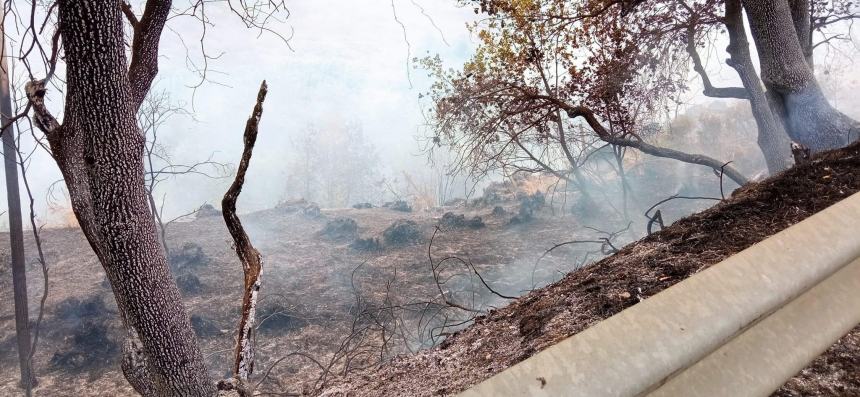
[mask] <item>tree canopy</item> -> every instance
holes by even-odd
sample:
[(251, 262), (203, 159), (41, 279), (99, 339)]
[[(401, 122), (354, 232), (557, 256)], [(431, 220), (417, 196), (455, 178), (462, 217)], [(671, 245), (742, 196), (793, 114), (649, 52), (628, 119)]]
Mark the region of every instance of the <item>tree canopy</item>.
[[(438, 58), (424, 58), (423, 65), (437, 80), (429, 94), (435, 106), (431, 111), (433, 142), (453, 148), (460, 156), (460, 165), (478, 174), (500, 168), (553, 173), (562, 178), (580, 179), (577, 171), (596, 149), (606, 145), (632, 147), (649, 154), (699, 164), (723, 171), (741, 185), (747, 179), (720, 159), (659, 147), (650, 142), (655, 118), (682, 102), (682, 96), (691, 88), (688, 76), (691, 69), (699, 74), (704, 96), (749, 100), (759, 129), (758, 143), (772, 173), (790, 166), (789, 140), (819, 150), (840, 146), (853, 139), (850, 131), (857, 131), (857, 124), (829, 106), (818, 89), (805, 90), (805, 101), (817, 101), (820, 119), (845, 121), (830, 131), (822, 126), (820, 133), (809, 131), (809, 124), (789, 122), (795, 117), (788, 101), (797, 98), (803, 87), (817, 87), (811, 73), (812, 49), (836, 38), (823, 33), (833, 24), (856, 18), (851, 1), (786, 1), (776, 13), (807, 13), (795, 17), (808, 22), (806, 30), (784, 25), (809, 64), (798, 65), (798, 59), (768, 54), (766, 45), (758, 45), (763, 67), (762, 78), (755, 74), (740, 7), (757, 7), (757, 1), (687, 0), (621, 1), (617, 0), (479, 0), (462, 2), (486, 17), (471, 26), (480, 41), (474, 56), (460, 70), (444, 70)], [(714, 87), (706, 71), (698, 50), (717, 39), (729, 41), (727, 64), (735, 69), (743, 85), (739, 87)], [(794, 87), (774, 87), (770, 65), (786, 65), (787, 70), (807, 75)], [(761, 41), (783, 32), (765, 28), (753, 18), (753, 38)]]

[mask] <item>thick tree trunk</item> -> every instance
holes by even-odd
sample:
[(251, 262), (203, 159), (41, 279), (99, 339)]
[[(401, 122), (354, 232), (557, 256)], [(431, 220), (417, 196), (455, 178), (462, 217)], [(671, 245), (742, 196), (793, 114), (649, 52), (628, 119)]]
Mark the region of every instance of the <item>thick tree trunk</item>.
[(812, 25), (810, 0), (789, 0), (789, 5), (791, 10), (792, 18), (796, 33), (800, 43), (804, 57), (811, 70), (814, 70), (812, 34)]
[(784, 109), (786, 129), (792, 140), (809, 148), (814, 152), (841, 147), (857, 139), (860, 132), (860, 124), (832, 107), (823, 93), (810, 67), (798, 34), (789, 0), (744, 0), (743, 5), (747, 13), (760, 60), (762, 80), (775, 100), (774, 107)]
[(727, 0), (724, 23), (728, 32), (730, 43), (727, 50), (731, 57), (727, 62), (738, 74), (745, 89), (758, 130), (757, 143), (764, 156), (769, 173), (773, 174), (788, 168), (792, 165), (790, 154), (790, 142), (781, 118), (773, 113), (752, 62), (742, 16), (740, 0)]
[[(150, 213), (144, 182), (143, 148), (144, 139), (135, 118), (140, 95), (128, 78), (123, 29), (119, 3), (94, 0), (60, 0), (59, 5), (59, 28), (63, 39), (67, 69), (67, 90), (65, 116), (62, 126), (46, 116), (37, 115), (37, 121), (47, 131), (52, 150), (66, 181), (74, 211), (84, 233), (106, 271), (128, 332), (123, 370), (131, 384), (143, 395), (159, 395), (208, 396), (214, 393), (214, 383), (209, 377), (177, 288), (170, 273), (165, 256), (156, 235), (156, 226)], [(34, 102), (34, 108), (39, 113), (41, 105)], [(32, 102), (39, 94), (29, 94)]]

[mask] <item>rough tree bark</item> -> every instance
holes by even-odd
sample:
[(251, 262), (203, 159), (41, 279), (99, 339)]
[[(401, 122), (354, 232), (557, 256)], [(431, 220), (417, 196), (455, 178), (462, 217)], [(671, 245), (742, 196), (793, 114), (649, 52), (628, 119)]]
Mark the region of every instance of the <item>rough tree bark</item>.
[[(841, 147), (857, 139), (860, 134), (860, 123), (854, 120), (832, 107), (823, 93), (809, 65), (809, 59), (803, 45), (808, 39), (802, 19), (808, 16), (808, 12), (804, 15), (799, 6), (793, 15), (790, 0), (742, 0), (747, 13), (760, 61), (761, 78), (778, 113), (783, 112), (786, 130), (792, 140), (810, 149), (814, 152)], [(792, 3), (802, 4), (807, 1), (791, 0)], [(800, 39), (798, 31), (806, 37)], [(796, 25), (794, 15), (798, 15)]]
[(94, 0), (59, 0), (58, 5), (59, 30), (65, 51), (67, 91), (63, 123), (59, 123), (44, 106), (45, 81), (34, 81), (27, 85), (27, 94), (35, 113), (34, 121), (46, 134), (54, 157), (64, 177), (75, 215), (85, 235), (107, 273), (128, 335), (124, 350), (123, 372), (136, 391), (145, 396), (207, 396), (214, 394), (215, 384), (208, 375), (192, 329), (156, 234), (156, 226), (150, 213), (144, 182), (143, 147), (145, 138), (138, 127), (135, 115), (157, 72), (159, 37), (171, 6), (170, 1), (149, 1), (141, 19), (135, 23), (131, 65), (126, 60), (122, 16), (119, 3)]
[(774, 174), (792, 166), (790, 154), (790, 142), (781, 117), (775, 115), (752, 62), (745, 28), (743, 24), (743, 19), (740, 0), (727, 0), (725, 7), (725, 17), (724, 21), (729, 37), (729, 44), (726, 51), (731, 55), (726, 63), (735, 70), (740, 78), (746, 92), (758, 130), (757, 143), (763, 154), (769, 173)]
[(813, 46), (812, 25), (810, 0), (789, 0), (794, 27), (801, 46), (804, 57), (811, 70), (814, 70), (813, 51)]

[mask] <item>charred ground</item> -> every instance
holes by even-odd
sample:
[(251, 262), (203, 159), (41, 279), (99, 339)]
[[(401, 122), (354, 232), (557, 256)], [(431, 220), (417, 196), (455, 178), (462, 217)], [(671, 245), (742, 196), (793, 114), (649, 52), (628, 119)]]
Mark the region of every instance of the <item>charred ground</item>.
[[(507, 306), (475, 320), (473, 325), (446, 339), (440, 346), (413, 356), (399, 358), (380, 368), (338, 379), (320, 394), (326, 396), (434, 396), (455, 394), (608, 317), (802, 220), (836, 202), (860, 190), (860, 143), (847, 148), (818, 156), (814, 160), (759, 183), (751, 184), (735, 192), (732, 197), (709, 209), (680, 220), (664, 230), (627, 246), (619, 252), (595, 264), (569, 274), (559, 281), (524, 296)], [(857, 327), (776, 392), (775, 396), (860, 396), (860, 328)]]
[[(474, 207), (456, 203), (449, 207), (404, 211), (401, 205), (373, 208), (323, 209), (304, 201), (286, 202), (273, 209), (244, 215), (242, 219), (266, 260), (259, 315), (257, 381), (262, 380), (260, 391), (353, 396), (450, 395), (478, 382), (556, 342), (618, 312), (860, 190), (860, 149), (856, 144), (762, 182), (745, 187), (715, 207), (683, 219), (597, 263), (580, 269), (588, 260), (601, 257), (609, 248), (594, 243), (566, 245), (546, 254), (555, 244), (576, 239), (596, 241), (626, 227), (627, 221), (604, 215), (582, 214), (559, 216), (551, 199), (520, 192), (488, 192)], [(39, 377), (37, 395), (131, 395), (132, 391), (118, 370), (118, 349), (122, 334), (113, 297), (100, 266), (78, 229), (56, 229), (44, 231), (47, 260), (51, 267), (50, 292), (35, 361)], [(219, 212), (213, 208), (192, 221), (174, 224), (168, 231), (172, 270), (178, 281), (213, 377), (222, 377), (228, 371), (241, 289), (241, 270)], [(860, 370), (860, 330), (856, 329), (779, 391), (779, 396), (860, 394), (859, 381), (851, 376)], [(14, 318), (10, 304), (0, 314), (0, 368), (7, 374), (16, 374)], [(39, 268), (34, 262), (29, 267), (31, 313), (41, 295)], [(18, 394), (15, 376), (7, 376), (0, 386), (1, 395)], [(9, 277), (0, 277), (0, 299), (11, 301)], [(708, 202), (675, 201), (673, 207), (704, 208)], [(622, 248), (635, 233), (616, 235), (612, 245)], [(490, 292), (475, 275), (479, 273), (498, 295)], [(473, 309), (475, 313), (453, 308), (444, 301)], [(583, 227), (603, 224), (605, 233)], [(650, 204), (665, 197), (644, 197)], [(499, 297), (526, 294), (519, 300)], [(413, 355), (407, 353), (439, 344)], [(672, 191), (668, 185), (655, 191)]]

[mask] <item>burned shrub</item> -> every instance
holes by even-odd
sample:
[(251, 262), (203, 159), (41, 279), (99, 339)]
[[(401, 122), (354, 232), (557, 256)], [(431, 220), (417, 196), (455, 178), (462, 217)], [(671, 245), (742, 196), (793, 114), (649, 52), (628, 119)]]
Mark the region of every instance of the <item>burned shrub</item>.
[(492, 182), (484, 188), (482, 196), (475, 199), (469, 204), (473, 207), (484, 207), (500, 203), (513, 201), (516, 197), (516, 193), (517, 188), (509, 181), (501, 181), (497, 182)]
[(412, 208), (406, 201), (400, 200), (391, 202), (387, 202), (382, 206), (395, 211), (406, 212), (412, 212)]
[(307, 321), (294, 315), (290, 309), (280, 302), (268, 302), (261, 305), (257, 310), (257, 330), (261, 332), (272, 333), (285, 333), (295, 329), (299, 329), (307, 325)]
[(520, 207), (518, 214), (513, 216), (510, 220), (509, 223), (513, 225), (521, 224), (530, 222), (534, 219), (533, 212), (527, 210), (523, 208), (525, 207)]
[(201, 246), (192, 242), (186, 242), (180, 249), (171, 251), (168, 258), (171, 269), (175, 272), (186, 271), (190, 271), (202, 267), (207, 267), (210, 263), (210, 259), (203, 251)]
[(99, 296), (90, 296), (84, 299), (68, 298), (58, 303), (55, 310), (55, 316), (46, 327), (49, 333), (58, 337), (62, 335), (65, 339), (65, 345), (51, 357), (50, 362), (51, 367), (73, 373), (102, 369), (111, 366), (115, 363), (119, 350), (119, 344), (109, 336), (110, 330), (109, 325), (114, 316), (114, 312), (108, 309), (103, 299)]
[(369, 209), (374, 208), (373, 204), (365, 202), (366, 203), (358, 203), (353, 205), (352, 208), (357, 209)]
[(100, 321), (106, 319), (111, 312), (106, 306), (103, 299), (99, 296), (94, 295), (81, 300), (75, 297), (68, 298), (58, 303), (55, 310), (55, 315), (58, 320), (67, 324), (72, 321), (74, 327), (80, 324), (82, 320), (89, 319), (99, 319)]
[(358, 226), (355, 220), (345, 217), (338, 217), (329, 221), (328, 221), (322, 230), (317, 234), (319, 235), (333, 240), (337, 240), (354, 238), (357, 234)]
[(497, 206), (493, 208), (492, 215), (495, 216), (503, 216), (507, 214), (507, 211), (501, 206)]
[(50, 366), (71, 373), (78, 373), (106, 368), (114, 365), (120, 350), (118, 343), (109, 337), (109, 330), (105, 322), (94, 320), (86, 320), (74, 329), (64, 349), (55, 353), (50, 360)]
[(275, 209), (288, 213), (299, 213), (305, 216), (313, 218), (317, 218), (321, 216), (320, 208), (318, 204), (302, 199), (295, 200), (288, 200), (279, 202), (275, 207)]
[(485, 227), (485, 225), (481, 217), (477, 216), (467, 219), (464, 214), (457, 215), (452, 212), (446, 212), (440, 220), (440, 225), (451, 228), (462, 228), (469, 227), (467, 228), (477, 229)]
[(357, 238), (351, 243), (349, 247), (358, 251), (364, 251), (368, 252), (381, 250), (382, 248), (381, 244), (378, 238), (369, 237), (367, 238)]
[(206, 218), (213, 217), (218, 217), (222, 216), (221, 210), (216, 209), (212, 204), (205, 203), (198, 209), (196, 215), (196, 219)]
[(524, 194), (519, 197), (520, 203), (518, 214), (513, 217), (510, 221), (511, 224), (520, 224), (529, 222), (534, 219), (534, 213), (542, 208), (545, 204), (545, 195), (539, 191), (533, 194)]
[(301, 211), (305, 207), (310, 203), (304, 199), (298, 199), (296, 200), (289, 200), (281, 201), (276, 204), (275, 209), (288, 213), (292, 213)]
[(206, 317), (198, 315), (192, 315), (190, 319), (192, 327), (195, 333), (199, 337), (204, 338), (211, 337), (219, 335), (221, 331), (216, 322)]
[(203, 284), (196, 275), (189, 273), (181, 275), (176, 278), (176, 283), (183, 295), (187, 296), (199, 294), (205, 289)]
[(302, 209), (302, 214), (307, 217), (314, 218), (318, 218), (322, 216), (320, 208), (316, 203), (309, 203), (306, 207)]
[(383, 239), (387, 245), (403, 245), (412, 244), (418, 242), (422, 239), (422, 234), (417, 223), (411, 220), (401, 219), (396, 221), (383, 231)]
[(529, 212), (533, 212), (541, 209), (545, 205), (546, 201), (545, 195), (540, 191), (530, 194), (523, 194), (518, 196), (519, 201), (521, 209), (526, 208)]

